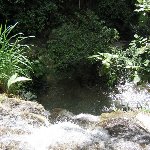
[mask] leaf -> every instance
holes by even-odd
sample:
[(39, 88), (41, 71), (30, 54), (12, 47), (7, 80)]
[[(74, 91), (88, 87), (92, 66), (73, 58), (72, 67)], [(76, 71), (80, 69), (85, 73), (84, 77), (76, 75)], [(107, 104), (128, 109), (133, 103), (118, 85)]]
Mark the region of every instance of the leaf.
[(144, 1), (142, 0), (136, 0), (139, 2), (137, 3), (142, 3)]
[(137, 51), (135, 55), (137, 55), (137, 56), (141, 54), (145, 53), (146, 49), (146, 46), (144, 46), (140, 48), (137, 48)]
[(133, 67), (128, 65), (124, 68), (126, 68), (129, 69)]
[(132, 61), (128, 59), (127, 61), (126, 59), (126, 62), (127, 66), (131, 66), (132, 68), (133, 64)]
[(102, 60), (101, 56), (99, 55), (93, 55), (88, 57), (89, 59), (93, 59), (94, 58), (98, 60)]
[(140, 78), (138, 74), (135, 74), (134, 77), (133, 81), (135, 85), (136, 84), (139, 82), (140, 82), (141, 79)]
[(138, 39), (136, 38), (140, 37), (136, 34), (134, 36), (134, 38)]
[(17, 82), (28, 81), (32, 80), (31, 79), (26, 77), (17, 77), (18, 74), (16, 72), (15, 74), (11, 76), (7, 83), (8, 90), (9, 88), (12, 84), (13, 84)]
[(148, 67), (147, 66), (149, 65), (150, 61), (148, 60), (147, 59), (144, 63), (144, 66)]
[(17, 77), (17, 73), (16, 73), (10, 77), (7, 83), (7, 84), (8, 90), (10, 86)]
[(110, 68), (110, 62), (106, 59), (101, 62), (105, 65), (106, 68)]

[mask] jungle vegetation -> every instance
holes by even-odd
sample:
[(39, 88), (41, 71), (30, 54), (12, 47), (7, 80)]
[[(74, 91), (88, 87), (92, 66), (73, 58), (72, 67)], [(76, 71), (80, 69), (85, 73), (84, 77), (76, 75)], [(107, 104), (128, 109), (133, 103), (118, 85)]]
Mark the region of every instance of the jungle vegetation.
[[(22, 80), (16, 80), (17, 77), (24, 77), (25, 80), (32, 79), (32, 83), (36, 82), (51, 73), (55, 74), (59, 78), (73, 78), (82, 82), (91, 82), (95, 83), (102, 79), (108, 85), (112, 86), (118, 83), (123, 76), (123, 80), (130, 80), (137, 84), (144, 82), (149, 82), (150, 68), (150, 46), (149, 42), (150, 32), (150, 0), (144, 0), (92, 0), (0, 0), (0, 83), (0, 87), (1, 91), (6, 91), (8, 88), (8, 81), (12, 80), (12, 76), (15, 75), (15, 85), (20, 88), (22, 87)], [(30, 36), (36, 36), (33, 38)]]

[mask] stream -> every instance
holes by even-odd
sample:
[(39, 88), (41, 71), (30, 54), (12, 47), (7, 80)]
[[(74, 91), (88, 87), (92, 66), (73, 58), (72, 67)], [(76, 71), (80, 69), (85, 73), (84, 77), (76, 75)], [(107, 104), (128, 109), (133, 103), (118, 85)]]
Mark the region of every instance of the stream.
[(150, 95), (149, 91), (150, 87), (149, 84), (143, 87), (136, 86), (132, 83), (127, 83), (124, 85), (118, 85), (114, 91), (109, 93), (103, 90), (99, 86), (91, 87), (81, 87), (75, 81), (70, 82), (54, 82), (50, 84), (45, 91), (39, 92), (39, 96), (38, 99), (40, 103), (28, 101), (23, 101), (12, 98), (6, 98), (8, 97), (1, 98), (0, 111), (0, 150), (150, 150), (150, 113), (140, 111), (116, 111), (117, 108), (123, 108), (124, 105), (127, 109), (135, 110), (137, 107), (146, 110), (150, 110)]

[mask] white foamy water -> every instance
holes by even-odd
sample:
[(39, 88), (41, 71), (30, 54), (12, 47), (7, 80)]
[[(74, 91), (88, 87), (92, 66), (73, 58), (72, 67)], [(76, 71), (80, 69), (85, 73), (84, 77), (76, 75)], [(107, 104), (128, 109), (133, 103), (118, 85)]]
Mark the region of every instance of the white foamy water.
[(60, 122), (57, 124), (52, 125), (49, 127), (44, 127), (37, 129), (34, 130), (31, 135), (27, 135), (25, 139), (26, 142), (29, 143), (32, 148), (38, 150), (46, 150), (50, 147), (60, 147), (58, 146), (65, 147), (67, 144), (67, 147), (77, 147), (81, 148), (85, 146), (87, 146), (93, 143), (94, 142), (100, 142), (100, 140), (105, 140), (109, 137), (108, 136), (104, 130), (100, 129), (96, 129), (92, 130), (88, 129), (85, 129), (81, 127), (80, 126), (70, 122)]
[(94, 143), (103, 143), (109, 139), (109, 136), (105, 129), (98, 127), (93, 128), (92, 126), (84, 127), (80, 124), (80, 125), (74, 123), (73, 121), (77, 120), (75, 119), (80, 119), (84, 121), (91, 121), (92, 125), (100, 120), (98, 116), (96, 116), (88, 114), (80, 114), (78, 115), (74, 115), (72, 119), (73, 119), (72, 121), (64, 121), (62, 122), (60, 121), (54, 124), (50, 124), (46, 126), (36, 127), (35, 125), (35, 127), (31, 124), (25, 124), (20, 120), (16, 120), (17, 124), (15, 128), (15, 126), (11, 126), (12, 122), (10, 120), (9, 124), (10, 122), (11, 131), (17, 129), (17, 133), (20, 130), (25, 132), (23, 134), (19, 134), (19, 135), (16, 133), (12, 134), (12, 131), (10, 135), (7, 133), (0, 137), (0, 142), (5, 143), (6, 146), (7, 144), (8, 143), (15, 143), (19, 145), (20, 149), (27, 150), (41, 150), (60, 149), (58, 148), (65, 149), (69, 149), (67, 150), (74, 149), (81, 149), (89, 146), (93, 144)]
[(98, 122), (100, 120), (100, 116), (93, 116), (95, 115), (80, 113), (82, 114), (77, 115), (72, 117), (72, 119), (81, 119), (87, 121), (94, 122)]
[[(71, 114), (65, 110), (66, 114), (62, 113), (58, 114), (59, 120), (57, 120), (57, 117), (53, 120), (49, 122), (48, 118), (41, 118), (40, 116), (35, 115), (33, 116), (38, 118), (32, 119), (33, 115), (28, 118), (21, 117), (21, 113), (14, 113), (14, 111), (8, 115), (3, 109), (4, 116), (1, 116), (0, 121), (0, 149), (3, 150), (9, 149), (18, 150), (82, 150), (86, 150), (107, 149), (112, 146), (116, 150), (120, 150), (114, 147), (120, 142), (116, 141), (114, 145), (114, 139), (109, 132), (109, 130), (103, 129), (100, 125), (100, 116), (96, 116), (89, 114), (83, 114), (83, 113), (76, 115)], [(149, 116), (139, 114), (136, 119), (140, 122), (143, 128), (149, 130), (149, 120)], [(137, 144), (131, 143), (132, 150), (135, 150)], [(126, 144), (120, 143), (121, 150), (123, 145), (126, 147), (123, 150), (126, 150), (127, 142)], [(143, 135), (146, 134), (142, 132), (141, 139)], [(41, 120), (35, 120), (39, 118)], [(124, 142), (126, 140), (126, 139), (122, 141)], [(66, 119), (65, 121), (64, 115)], [(61, 121), (61, 117), (63, 118)], [(136, 133), (139, 134), (139, 132)], [(146, 135), (147, 137), (147, 132)], [(119, 140), (120, 136), (118, 139)]]
[(126, 82), (124, 85), (118, 85), (117, 87), (117, 91), (119, 92), (115, 93), (115, 92), (109, 96), (113, 99), (111, 100), (113, 100), (120, 103), (122, 105), (129, 106), (131, 108), (143, 108), (150, 109), (150, 84), (148, 84), (144, 86), (138, 86), (133, 83), (129, 82), (131, 83)]
[[(97, 149), (97, 147), (93, 148), (94, 147), (88, 148), (92, 145), (98, 145), (98, 149), (103, 149), (107, 147), (107, 145), (111, 143), (113, 139), (107, 132), (106, 130), (101, 128), (99, 125), (100, 120), (100, 116), (93, 116), (95, 115), (80, 113), (82, 114), (75, 115), (66, 111), (56, 112), (58, 116), (51, 116), (49, 123), (48, 117), (44, 117), (36, 114), (31, 113), (21, 112), (12, 111), (12, 109), (9, 110), (5, 109), (1, 109), (4, 115), (0, 117), (0, 131), (5, 133), (0, 134), (0, 146), (3, 145), (6, 147), (10, 145), (14, 147), (13, 149), (18, 150), (15, 146), (16, 144), (19, 148), (19, 150), (76, 150), (87, 149), (89, 148), (89, 150)], [(125, 85), (121, 85), (117, 86), (118, 92), (111, 94), (111, 98), (115, 101), (117, 101), (124, 105), (126, 104), (130, 107), (137, 107), (138, 104), (145, 107), (150, 108), (150, 92), (149, 94), (150, 85), (146, 85), (145, 87), (137, 86), (132, 83), (126, 83)], [(149, 116), (139, 114), (136, 118), (147, 131), (149, 131)], [(115, 106), (111, 106), (115, 109)]]

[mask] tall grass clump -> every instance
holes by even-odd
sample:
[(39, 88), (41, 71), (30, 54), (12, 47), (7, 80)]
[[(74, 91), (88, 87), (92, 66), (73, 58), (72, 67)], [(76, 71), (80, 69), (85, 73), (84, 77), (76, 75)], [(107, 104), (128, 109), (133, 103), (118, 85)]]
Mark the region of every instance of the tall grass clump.
[(12, 77), (12, 75), (16, 74), (19, 76), (23, 76), (28, 78), (30, 77), (30, 73), (32, 69), (31, 66), (31, 62), (27, 54), (28, 53), (30, 49), (29, 49), (28, 45), (23, 44), (23, 41), (29, 37), (24, 37), (24, 35), (22, 33), (12, 34), (12, 32), (16, 26), (17, 24), (14, 25), (11, 25), (7, 27), (7, 25), (0, 25), (0, 89), (4, 91), (7, 89), (7, 84), (8, 80)]

